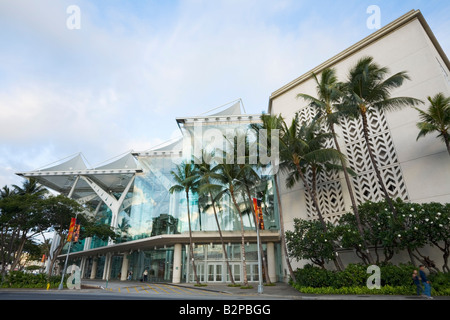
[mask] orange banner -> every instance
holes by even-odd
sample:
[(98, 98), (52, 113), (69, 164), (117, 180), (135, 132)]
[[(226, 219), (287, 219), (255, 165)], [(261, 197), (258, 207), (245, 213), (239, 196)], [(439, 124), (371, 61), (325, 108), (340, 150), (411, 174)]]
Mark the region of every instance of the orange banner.
[(253, 201), (255, 216), (257, 224), (258, 225), (260, 230), (264, 230), (264, 222), (263, 217), (261, 204), (261, 200), (259, 200), (255, 198), (253, 198)]
[(74, 236), (73, 242), (78, 242), (79, 237), (80, 233), (80, 224), (78, 220), (77, 219), (74, 231), (74, 233), (73, 238)]
[(76, 219), (75, 218), (71, 218), (71, 221), (68, 234), (67, 240), (68, 242), (72, 241), (73, 234), (74, 232), (76, 221)]

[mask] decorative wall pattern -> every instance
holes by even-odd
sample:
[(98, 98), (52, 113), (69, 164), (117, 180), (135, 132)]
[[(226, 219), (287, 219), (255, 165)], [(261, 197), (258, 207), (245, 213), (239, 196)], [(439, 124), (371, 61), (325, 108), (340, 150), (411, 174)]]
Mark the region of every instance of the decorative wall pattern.
[[(368, 200), (375, 201), (383, 200), (384, 198), (368, 153), (363, 134), (362, 123), (360, 119), (345, 119), (341, 122), (343, 143), (341, 143), (341, 149), (346, 152), (349, 167), (353, 169), (357, 174), (352, 180), (356, 200), (358, 204)], [(370, 143), (384, 182), (391, 197), (409, 200), (408, 194), (391, 136), (385, 115), (381, 112), (372, 112), (368, 117)], [(325, 220), (334, 223), (338, 221), (339, 217), (350, 209), (350, 203), (346, 204), (343, 195), (343, 188), (347, 188), (337, 171), (329, 172), (318, 173), (316, 193), (319, 205)], [(315, 115), (315, 111), (308, 106), (299, 111), (299, 121), (310, 121)], [(308, 219), (317, 219), (312, 200), (305, 189), (307, 215)], [(326, 143), (325, 147), (335, 147), (331, 139)], [(311, 187), (312, 177), (310, 173), (307, 178)]]
[[(346, 208), (343, 196), (342, 185), (338, 171), (322, 171), (316, 175), (316, 195), (319, 207), (326, 222), (336, 223), (340, 216), (346, 212)], [(307, 213), (307, 217), (310, 219), (316, 219), (317, 215), (314, 209), (313, 201), (305, 189), (305, 194)], [(315, 115), (315, 111), (309, 106), (302, 109), (299, 113), (300, 122), (309, 122)], [(327, 148), (332, 148), (335, 146), (331, 138), (326, 143), (324, 147)], [(312, 174), (308, 170), (307, 179), (310, 186), (312, 185)]]
[[(345, 143), (345, 148), (349, 165), (358, 175), (352, 179), (355, 192), (356, 200), (359, 203), (369, 200), (378, 201), (383, 199), (383, 192), (379, 186), (375, 171), (370, 160), (363, 134), (362, 123), (360, 119), (355, 119), (351, 120), (345, 119), (342, 122), (342, 130)], [(391, 136), (385, 115), (380, 111), (376, 111), (368, 114), (368, 121), (370, 145), (372, 150), (383, 180), (390, 196), (393, 198), (399, 197), (403, 200), (409, 200), (409, 198), (394, 145)]]

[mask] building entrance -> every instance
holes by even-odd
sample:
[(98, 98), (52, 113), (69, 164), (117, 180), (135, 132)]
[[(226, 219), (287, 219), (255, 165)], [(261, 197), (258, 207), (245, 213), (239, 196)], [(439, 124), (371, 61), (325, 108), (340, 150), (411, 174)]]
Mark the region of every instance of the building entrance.
[[(208, 245), (196, 245), (194, 252), (197, 275), (200, 282), (231, 282), (225, 259), (223, 254), (221, 245), (212, 244)], [(240, 249), (240, 244), (231, 244), (227, 246), (227, 251), (231, 270), (235, 282), (239, 282), (243, 281), (242, 277), (243, 271), (242, 261)], [(246, 246), (247, 276), (248, 281), (255, 282), (259, 280), (256, 248), (256, 244), (251, 244)], [(187, 266), (188, 279), (192, 282), (195, 281), (191, 262)], [(187, 256), (186, 262), (189, 261)]]
[(223, 279), (223, 270), (224, 270), (222, 262), (208, 262), (207, 266), (208, 274), (207, 281), (210, 282), (224, 282)]

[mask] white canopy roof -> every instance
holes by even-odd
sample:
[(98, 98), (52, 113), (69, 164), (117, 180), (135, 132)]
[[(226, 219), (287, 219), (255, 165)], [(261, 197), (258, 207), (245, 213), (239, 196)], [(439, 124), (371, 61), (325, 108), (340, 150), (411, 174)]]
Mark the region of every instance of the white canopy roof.
[(125, 188), (132, 177), (138, 172), (142, 171), (138, 166), (137, 162), (131, 153), (128, 153), (114, 161), (98, 167), (89, 169), (85, 162), (81, 153), (68, 160), (53, 166), (42, 169), (26, 172), (19, 172), (17, 175), (37, 180), (42, 185), (62, 194), (68, 195), (72, 189), (73, 185), (77, 181), (76, 185), (71, 196), (75, 199), (86, 197), (94, 192), (86, 181), (82, 179), (77, 180), (77, 176), (84, 176), (96, 184), (102, 189), (110, 193), (121, 193)]

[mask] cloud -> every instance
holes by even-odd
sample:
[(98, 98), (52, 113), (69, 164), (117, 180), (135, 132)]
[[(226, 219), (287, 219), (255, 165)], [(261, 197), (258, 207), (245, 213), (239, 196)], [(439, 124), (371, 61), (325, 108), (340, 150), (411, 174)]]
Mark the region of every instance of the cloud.
[[(175, 117), (197, 115), (232, 100), (242, 97), (247, 113), (259, 113), (267, 108), (268, 98), (272, 92), (370, 33), (365, 27), (366, 3), (348, 6), (333, 1), (319, 2), (294, 0), (272, 1), (267, 0), (227, 1), (123, 1), (93, 2), (82, 0), (42, 1), (6, 0), (0, 2), (0, 38), (4, 44), (0, 49), (0, 134), (1, 138), (0, 177), (6, 185), (11, 171), (30, 170), (81, 151), (92, 165), (131, 149), (144, 150), (171, 138), (178, 133)], [(73, 4), (79, 5), (81, 14), (81, 30), (69, 30), (66, 26), (66, 8)]]

